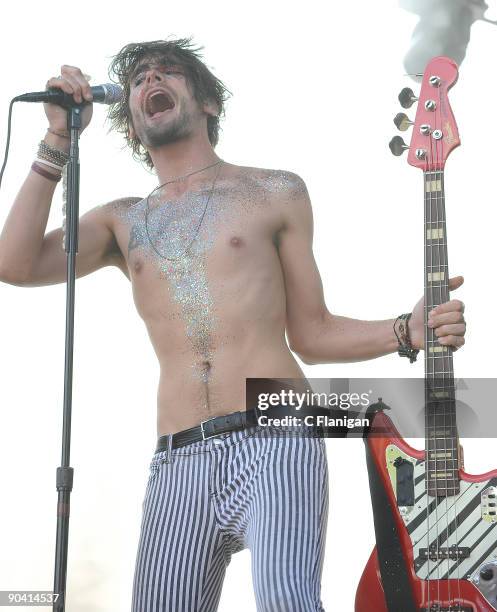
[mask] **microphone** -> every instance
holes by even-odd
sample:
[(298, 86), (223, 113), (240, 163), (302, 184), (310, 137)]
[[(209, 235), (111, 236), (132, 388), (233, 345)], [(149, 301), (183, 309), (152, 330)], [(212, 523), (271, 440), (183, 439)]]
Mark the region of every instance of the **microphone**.
[[(25, 93), (14, 98), (14, 101), (31, 102), (44, 102), (56, 104), (66, 107), (79, 105), (74, 100), (73, 96), (59, 89), (51, 88), (45, 91)], [(123, 91), (121, 86), (113, 83), (109, 83), (91, 87), (93, 98), (93, 102), (111, 105), (120, 101), (122, 97)]]

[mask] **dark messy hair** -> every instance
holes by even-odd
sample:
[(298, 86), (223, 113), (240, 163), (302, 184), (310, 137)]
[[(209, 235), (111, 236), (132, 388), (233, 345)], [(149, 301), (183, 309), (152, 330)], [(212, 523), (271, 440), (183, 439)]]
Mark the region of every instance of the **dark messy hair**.
[(127, 145), (131, 147), (134, 157), (146, 163), (149, 168), (153, 168), (152, 159), (137, 137), (131, 138), (130, 134), (131, 114), (129, 109), (130, 83), (131, 77), (138, 64), (145, 58), (155, 58), (168, 64), (172, 63), (182, 67), (185, 72), (186, 79), (191, 88), (196, 101), (200, 104), (210, 101), (215, 101), (218, 109), (218, 116), (209, 115), (207, 119), (208, 139), (214, 148), (218, 142), (220, 126), (220, 120), (224, 115), (225, 111), (224, 104), (231, 93), (221, 81), (213, 75), (201, 59), (200, 51), (204, 48), (194, 46), (190, 37), (174, 40), (160, 40), (148, 42), (127, 44), (113, 58), (109, 68), (109, 75), (112, 80), (120, 84), (123, 88), (123, 96), (121, 101), (109, 107), (108, 118), (111, 124), (111, 128), (124, 135)]

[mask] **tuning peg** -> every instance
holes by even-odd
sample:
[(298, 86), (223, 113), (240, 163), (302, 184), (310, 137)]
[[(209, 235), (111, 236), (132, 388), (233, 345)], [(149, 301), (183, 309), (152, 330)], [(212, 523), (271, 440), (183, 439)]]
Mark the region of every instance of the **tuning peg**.
[(418, 99), (410, 88), (406, 87), (400, 92), (398, 98), (400, 103), (403, 108), (410, 108)]
[(399, 130), (402, 131), (406, 131), (413, 123), (408, 117), (405, 113), (399, 113), (395, 116), (394, 121), (394, 123)]
[(405, 150), (410, 148), (404, 141), (401, 136), (394, 136), (390, 142), (389, 147), (392, 153), (396, 156), (400, 156)]

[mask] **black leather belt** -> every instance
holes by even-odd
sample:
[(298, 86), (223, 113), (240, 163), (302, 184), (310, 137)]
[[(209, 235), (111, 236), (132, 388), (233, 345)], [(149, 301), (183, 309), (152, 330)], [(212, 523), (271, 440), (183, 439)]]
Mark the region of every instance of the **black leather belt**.
[[(257, 417), (257, 411), (252, 408), (246, 411), (239, 411), (212, 418), (202, 422), (197, 426), (183, 430), (172, 435), (172, 449), (181, 447), (185, 445), (215, 437), (221, 434), (243, 429), (258, 424)], [(264, 412), (266, 415), (274, 417), (282, 417), (288, 415), (288, 407), (284, 406), (273, 406)], [(168, 434), (159, 437), (157, 447), (155, 453), (168, 449)], [(323, 427), (318, 426), (308, 428), (321, 437), (324, 435)]]
[[(256, 424), (255, 411), (239, 411), (228, 414), (212, 418), (202, 422), (197, 426), (192, 427), (173, 434), (172, 439), (172, 449), (184, 446), (191, 443), (215, 437), (221, 434), (237, 430), (243, 429), (249, 426)], [(168, 449), (168, 435), (164, 435), (159, 438), (156, 450), (158, 452)]]

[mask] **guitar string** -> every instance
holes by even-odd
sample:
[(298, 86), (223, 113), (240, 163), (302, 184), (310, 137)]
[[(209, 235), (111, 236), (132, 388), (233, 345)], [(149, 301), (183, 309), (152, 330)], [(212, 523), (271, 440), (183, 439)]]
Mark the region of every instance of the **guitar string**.
[[(446, 297), (445, 284), (448, 283), (448, 269), (447, 260), (442, 257), (440, 234), (439, 227), (444, 226), (443, 211), (443, 204), (442, 200), (444, 187), (442, 173), (444, 141), (443, 143), (443, 135), (439, 141), (435, 140), (436, 161), (437, 171), (436, 180), (440, 179), (440, 190), (436, 189), (435, 203), (436, 207), (437, 221), (436, 225), (437, 229), (437, 246), (439, 270), (439, 274), (437, 278), (442, 279), (439, 286), (439, 304), (444, 303)], [(446, 522), (447, 571), (450, 579), (449, 534), (447, 471), (447, 422), (446, 418), (447, 398), (442, 397), (443, 431), (444, 472), (445, 492), (443, 499), (442, 507), (444, 507)], [(446, 388), (445, 373), (450, 371), (450, 363), (446, 363), (445, 349), (442, 353), (443, 372), (442, 389), (445, 394)], [(438, 96), (436, 112), (438, 116), (437, 125), (442, 126), (440, 113), (441, 105), (441, 83), (438, 92)], [(451, 584), (449, 578), (448, 585), (448, 594), (449, 608), (452, 603), (451, 592)], [(437, 377), (436, 366), (437, 362), (433, 354), (432, 363), (436, 378)], [(436, 475), (438, 478), (438, 464), (436, 459), (435, 464)], [(439, 561), (439, 567), (444, 567), (443, 561)], [(435, 426), (435, 438), (436, 440), (437, 429)], [(444, 239), (442, 242), (446, 241), (444, 228)], [(439, 536), (437, 529), (437, 541)]]
[[(439, 527), (439, 497), (437, 472), (435, 466), (435, 476), (434, 480), (435, 490), (435, 524), (434, 526), (436, 547), (435, 548), (435, 561), (434, 561), (437, 578), (437, 599), (440, 603), (440, 552), (439, 535), (438, 531)], [(431, 189), (438, 186), (432, 184), (433, 174), (430, 174), (429, 181), (429, 207), (430, 229), (433, 225), (433, 209), (435, 204), (435, 211), (437, 211), (436, 204), (436, 190)], [(433, 307), (435, 300), (435, 283), (429, 281), (428, 268), (425, 273), (428, 292), (430, 292), (430, 306)], [(432, 138), (429, 139), (430, 149), (430, 157), (433, 166), (433, 161), (435, 158), (434, 168), (436, 171), (436, 143), (434, 147)], [(433, 274), (434, 266), (434, 252), (431, 246), (429, 252), (430, 259), (429, 269)], [(431, 358), (433, 363), (435, 363), (428, 350), (428, 360), (426, 360), (426, 365), (429, 371)], [(435, 458), (437, 455), (437, 442), (435, 437), (434, 442)], [(430, 556), (430, 543), (428, 546), (428, 556)], [(430, 440), (430, 429), (428, 429), (428, 436)], [(436, 423), (436, 407), (434, 411)], [(430, 474), (429, 463), (428, 464), (428, 474)], [(429, 399), (432, 395), (429, 391)], [(428, 415), (428, 423), (431, 421)], [(431, 454), (428, 453), (428, 460)], [(436, 377), (435, 379), (435, 387), (436, 385)], [(428, 404), (431, 405), (431, 400)]]
[[(449, 425), (450, 444), (451, 474), (455, 475), (454, 462), (457, 450), (454, 434), (455, 430), (456, 409), (455, 400), (455, 386), (453, 382), (454, 375), (452, 357), (453, 352), (451, 347), (447, 346), (446, 352), (443, 356), (443, 364), (444, 390), (447, 385), (445, 378), (446, 372), (448, 377), (449, 395), (448, 401), (444, 403), (444, 441), (446, 442), (447, 425)], [(439, 142), (441, 152), (440, 173), (441, 189), (437, 198), (437, 215), (440, 219), (436, 226), (443, 225), (443, 235), (442, 240), (438, 231), (439, 260), (441, 264), (441, 268), (445, 272), (444, 283), (441, 283), (441, 292), (445, 292), (440, 301), (446, 301), (450, 299), (449, 288), (448, 246), (445, 207), (445, 194), (443, 170), (442, 166), (444, 157), (444, 137)], [(451, 595), (451, 574), (456, 568), (456, 579), (458, 603), (461, 603), (460, 567), (459, 550), (457, 508), (458, 493), (456, 495), (456, 483), (459, 479), (458, 462), (457, 460), (457, 478), (450, 478), (453, 484), (453, 499), (455, 548), (456, 554), (455, 564), (451, 568), (450, 549), (449, 520), (449, 494), (446, 480), (446, 488), (445, 505), (447, 529), (447, 570), (449, 605), (455, 604)], [(445, 474), (449, 474), (447, 457), (448, 451), (446, 443), (444, 451), (445, 463)], [(441, 90), (439, 90), (438, 108), (441, 108)], [(435, 365), (436, 361), (433, 359)]]
[[(451, 570), (456, 568), (456, 579), (458, 603), (461, 604), (461, 565), (459, 555), (458, 520), (457, 503), (459, 496), (459, 489), (456, 494), (456, 482), (459, 483), (458, 439), (455, 435), (456, 429), (457, 408), (455, 395), (456, 389), (454, 381), (453, 356), (453, 351), (451, 347), (447, 347), (447, 368), (443, 367), (445, 372), (446, 368), (451, 374), (450, 382), (452, 395), (451, 396), (449, 405), (450, 411), (451, 458), (452, 470), (452, 474), (458, 477), (453, 479), (454, 487), (453, 491), (454, 497), (453, 505), (454, 513), (454, 528), (456, 558), (454, 567), (450, 569), (450, 558), (448, 554), (448, 563), (449, 597), (450, 595), (450, 586)], [(450, 299), (449, 284), (448, 255), (447, 224), (445, 206), (445, 198), (444, 177), (442, 177), (441, 208), (444, 230), (444, 238), (442, 242), (442, 250), (444, 254), (445, 267), (447, 276), (446, 285), (446, 298)], [(444, 139), (442, 138), (441, 143), (443, 156)], [(456, 463), (456, 468), (454, 468), (454, 460)]]
[[(426, 435), (425, 448), (425, 469), (426, 509), (427, 531), (426, 536), (427, 558), (427, 577), (428, 595), (427, 608), (430, 609), (431, 605), (430, 564), (429, 543), (430, 545), (430, 527), (429, 504), (429, 481), (428, 476), (429, 466), (428, 459), (429, 455), (430, 439), (428, 435), (428, 396), (427, 385), (425, 385), (425, 431)], [(425, 228), (429, 228), (429, 215), (427, 199), (427, 190), (426, 183), (428, 179), (427, 174), (427, 159), (424, 168), (424, 182), (423, 186), (424, 206), (424, 224)], [(428, 297), (427, 286), (425, 289), (425, 324), (427, 320), (428, 305), (427, 303)], [(424, 248), (424, 274), (427, 275), (427, 247)], [(425, 377), (426, 373), (428, 354), (425, 353)], [(425, 340), (425, 352), (429, 345)], [(426, 283), (426, 278), (423, 282)]]
[[(428, 596), (427, 609), (431, 609), (430, 563), (431, 561), (430, 548), (430, 536), (431, 530), (430, 523), (429, 500), (429, 481), (428, 477), (429, 471), (429, 465), (428, 461), (429, 455), (430, 441), (428, 425), (429, 421), (428, 414), (428, 388), (426, 385), (425, 390), (425, 429), (427, 434), (425, 448), (425, 478), (426, 500), (426, 508), (427, 530), (426, 536), (427, 558), (427, 574)], [(424, 210), (425, 230), (431, 226), (429, 207), (427, 192), (427, 161), (425, 161), (424, 176)], [(428, 289), (426, 286), (425, 291), (425, 324), (427, 320), (427, 313), (428, 305), (426, 302), (428, 298)], [(427, 248), (424, 249), (424, 273), (427, 274)], [(425, 354), (425, 377), (426, 375), (427, 361), (428, 355)], [(425, 350), (428, 348), (428, 343), (426, 343)], [(427, 277), (423, 280), (426, 284)]]
[[(426, 539), (427, 562), (428, 566), (427, 572), (428, 592), (428, 609), (431, 608), (430, 561), (431, 563), (430, 544), (431, 529), (430, 522), (430, 504), (429, 493), (430, 489), (429, 476), (430, 465), (428, 462), (430, 455), (430, 447), (431, 441), (428, 428), (429, 422), (428, 412), (429, 404), (429, 383), (427, 382), (425, 390), (425, 416), (426, 438), (425, 453), (426, 451), (425, 464), (426, 509), (427, 528)], [(425, 228), (431, 227), (431, 218), (430, 214), (431, 204), (429, 201), (427, 186), (428, 177), (426, 173), (428, 170), (428, 159), (425, 163), (424, 187), (425, 224)], [(428, 257), (428, 249), (426, 246), (424, 254), (425, 274), (424, 282), (427, 283), (428, 277), (427, 261)], [(429, 306), (426, 302), (428, 299), (428, 285), (425, 286), (425, 323), (428, 319), (428, 310)], [(425, 375), (427, 378), (429, 353), (425, 355)]]
[[(433, 417), (435, 424), (434, 432), (435, 458), (435, 480), (437, 487), (437, 512), (439, 504), (442, 507), (440, 511), (442, 515), (440, 521), (437, 514), (436, 538), (437, 544), (437, 582), (438, 604), (441, 605), (440, 589), (441, 573), (444, 567), (443, 558), (441, 554), (440, 531), (442, 527), (443, 515), (445, 513), (447, 533), (448, 537), (447, 496), (447, 483), (446, 470), (444, 471), (445, 493), (442, 486), (441, 491), (438, 490), (438, 455), (437, 422), (443, 420), (442, 452), (446, 453), (445, 429), (446, 425), (445, 410), (445, 398), (442, 394), (441, 402), (435, 401)], [(437, 306), (443, 303), (443, 286), (446, 281), (446, 277), (442, 275), (442, 265), (439, 234), (440, 220), (439, 199), (438, 180), (440, 180), (440, 188), (442, 188), (440, 171), (441, 167), (441, 161), (439, 155), (439, 145), (441, 141), (431, 138), (434, 156), (435, 181), (434, 200), (437, 234), (436, 244), (431, 243), (432, 264), (431, 269), (438, 268), (435, 272), (436, 283), (432, 282), (431, 286), (437, 299), (436, 304)], [(435, 382), (435, 389), (439, 384), (439, 374), (437, 370), (437, 362), (434, 356), (437, 353), (430, 353), (432, 367), (432, 377)], [(436, 103), (435, 116), (435, 125), (441, 127), (440, 106), (440, 86), (438, 90), (439, 96)], [(442, 364), (443, 362), (441, 392), (445, 394), (446, 384), (445, 377), (446, 367), (444, 351), (442, 354)], [(435, 257), (435, 247), (437, 266), (434, 265)], [(445, 468), (447, 466), (446, 457), (444, 457)], [(450, 601), (450, 584), (449, 586), (449, 603)], [(445, 511), (444, 513), (444, 500), (445, 502)]]

